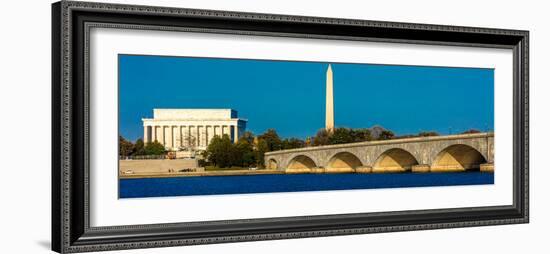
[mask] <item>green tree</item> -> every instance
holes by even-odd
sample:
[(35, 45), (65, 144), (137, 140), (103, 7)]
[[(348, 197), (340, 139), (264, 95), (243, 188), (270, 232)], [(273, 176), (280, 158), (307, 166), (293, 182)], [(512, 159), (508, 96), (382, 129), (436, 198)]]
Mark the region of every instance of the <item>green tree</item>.
[(289, 139), (287, 138), (282, 141), (282, 149), (292, 149), (305, 147), (305, 141), (302, 140), (297, 138), (291, 138)]
[(282, 142), (275, 129), (268, 129), (265, 133), (259, 136), (258, 135), (258, 139), (264, 140), (268, 148), (268, 151), (274, 151), (281, 150), (282, 146)]
[(411, 138), (418, 137), (418, 135), (407, 134), (405, 135), (395, 136), (394, 139), (400, 139)]
[(252, 144), (251, 144), (245, 139), (241, 139), (240, 141), (235, 144), (233, 144), (232, 153), (232, 158), (233, 160), (232, 165), (237, 166), (243, 167), (247, 167), (251, 165), (255, 161), (251, 161), (250, 154), (253, 154), (253, 149)]
[(251, 150), (244, 153), (242, 159), (244, 168), (245, 167), (257, 166), (256, 159), (256, 152), (253, 150)]
[(372, 136), (371, 131), (368, 129), (355, 129), (357, 130), (353, 130), (354, 141), (357, 142), (361, 142), (370, 141), (373, 139)]
[(119, 156), (129, 156), (133, 154), (134, 150), (134, 145), (129, 141), (125, 139), (121, 136), (119, 136)]
[(155, 140), (154, 142), (150, 142), (146, 144), (144, 149), (145, 153), (145, 155), (162, 155), (166, 153), (166, 151), (164, 145)]
[(395, 135), (392, 131), (386, 130), (385, 130), (381, 132), (379, 136), (378, 140), (387, 140), (391, 139), (395, 137)]
[(138, 139), (135, 144), (134, 147), (134, 155), (144, 155), (146, 154), (145, 149), (145, 145), (142, 139)]
[(440, 134), (434, 131), (429, 131), (427, 132), (420, 132), (418, 135), (418, 136), (423, 137), (435, 136), (439, 136)]
[(236, 145), (237, 147), (242, 148), (243, 153), (242, 154), (242, 166), (245, 167), (255, 166), (256, 164), (256, 154), (254, 144), (255, 136), (252, 132), (248, 131), (241, 136), (241, 137)]
[(255, 135), (251, 132), (249, 131), (245, 131), (247, 132), (244, 132), (242, 136), (239, 138), (239, 142), (244, 139), (245, 140), (250, 144), (253, 144), (254, 142)]
[(324, 129), (320, 129), (313, 138), (312, 143), (313, 146), (319, 146), (331, 144), (329, 142), (330, 135), (328, 131)]
[(209, 166), (209, 163), (204, 159), (199, 159), (198, 158), (197, 163), (199, 167), (204, 167)]
[(329, 137), (329, 144), (341, 144), (352, 143), (355, 141), (354, 132), (352, 129), (348, 128), (335, 128), (333, 132)]
[(221, 137), (217, 136), (217, 135), (213, 137), (208, 146), (207, 149), (208, 160), (216, 166), (222, 168), (227, 168), (232, 166), (233, 158), (232, 159), (233, 153), (232, 144), (229, 136), (226, 134)]
[(461, 133), (462, 134), (471, 134), (476, 133), (480, 133), (482, 132), (476, 129), (470, 129), (468, 130), (467, 130)]
[(205, 151), (200, 152), (201, 158), (200, 160), (199, 158), (197, 162), (199, 167), (205, 167), (210, 165), (210, 161), (207, 160), (207, 159), (209, 156), (209, 154), (207, 150), (203, 150)]
[(257, 143), (255, 152), (256, 166), (259, 168), (265, 168), (264, 159), (265, 158), (264, 155), (266, 152), (269, 152), (269, 147), (266, 141), (262, 139), (259, 139)]

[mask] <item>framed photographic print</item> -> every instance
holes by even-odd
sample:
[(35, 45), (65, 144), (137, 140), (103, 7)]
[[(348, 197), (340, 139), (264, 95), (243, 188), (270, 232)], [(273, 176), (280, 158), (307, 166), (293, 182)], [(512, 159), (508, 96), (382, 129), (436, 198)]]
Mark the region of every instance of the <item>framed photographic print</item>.
[(218, 11), (64, 1), (52, 5), (52, 249), (63, 253), (354, 234), (522, 223), (528, 223), (528, 31)]

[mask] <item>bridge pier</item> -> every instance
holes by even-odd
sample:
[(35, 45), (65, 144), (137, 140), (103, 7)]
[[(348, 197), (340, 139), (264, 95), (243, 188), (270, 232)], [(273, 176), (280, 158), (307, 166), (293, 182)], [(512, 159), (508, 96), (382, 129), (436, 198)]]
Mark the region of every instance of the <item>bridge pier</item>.
[(450, 166), (432, 166), (430, 172), (464, 172), (468, 170), (459, 165), (452, 165)]
[(308, 168), (296, 168), (292, 169), (284, 169), (284, 172), (287, 174), (297, 174), (312, 173), (312, 169)]
[(355, 171), (357, 172), (355, 173), (371, 173), (373, 172), (372, 167), (368, 166), (360, 166), (362, 167), (357, 167)]
[(424, 164), (420, 164), (422, 165), (416, 165), (412, 166), (411, 171), (416, 173), (420, 173), (429, 172), (431, 171), (431, 169), (430, 165)]
[(325, 171), (325, 173), (354, 173), (356, 172), (355, 169), (351, 168), (326, 168)]
[(398, 167), (373, 167), (372, 170), (373, 173), (398, 173), (405, 172), (408, 170)]
[(324, 173), (326, 172), (325, 168), (321, 167), (315, 167), (311, 169), (311, 173)]
[(480, 171), (485, 172), (494, 172), (494, 164), (492, 163), (484, 163), (486, 164), (481, 164), (480, 167)]

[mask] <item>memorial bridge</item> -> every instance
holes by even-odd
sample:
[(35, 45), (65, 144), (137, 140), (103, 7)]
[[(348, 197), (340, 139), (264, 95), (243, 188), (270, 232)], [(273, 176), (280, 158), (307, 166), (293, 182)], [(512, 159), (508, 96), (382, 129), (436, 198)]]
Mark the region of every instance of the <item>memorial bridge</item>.
[(404, 172), (408, 171), (417, 172), (435, 172), (479, 170), (484, 171), (494, 171), (494, 132), (484, 133), (466, 134), (442, 136), (420, 137), (331, 145), (282, 150), (265, 153), (265, 164), (268, 169), (282, 170), (288, 173), (361, 173)]

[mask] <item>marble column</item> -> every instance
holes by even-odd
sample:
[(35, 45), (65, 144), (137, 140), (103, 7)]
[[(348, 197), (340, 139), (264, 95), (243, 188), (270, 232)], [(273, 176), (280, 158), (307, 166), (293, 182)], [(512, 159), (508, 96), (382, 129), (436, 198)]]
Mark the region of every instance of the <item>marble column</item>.
[(222, 131), (222, 136), (226, 134), (227, 134), (227, 127), (228, 126), (224, 125), (221, 127)]
[(220, 137), (222, 136), (221, 127), (222, 126), (216, 125), (214, 127), (214, 135), (216, 135), (216, 136)]
[(144, 126), (144, 130), (143, 141), (145, 143), (147, 143), (149, 139), (149, 134), (148, 130), (149, 126)]
[(225, 129), (226, 129), (226, 133), (231, 140), (231, 134), (232, 136), (231, 131), (231, 125), (227, 125)]
[(166, 145), (168, 148), (172, 148), (173, 146), (173, 139), (172, 126), (170, 125), (171, 126), (167, 126), (166, 139), (165, 137), (166, 141)]
[(178, 148), (182, 146), (181, 130), (181, 126), (177, 125), (176, 127), (175, 125), (175, 143), (174, 147)]
[(208, 146), (210, 142), (210, 138), (211, 139), (213, 134), (212, 133), (212, 126), (206, 126), (206, 146)]
[(176, 132), (176, 126), (170, 126), (171, 138), (171, 147), (174, 148), (177, 146), (176, 143), (177, 142), (176, 139), (176, 135), (175, 130)]
[(194, 147), (197, 142), (197, 127), (195, 126), (191, 126), (190, 124), (189, 129), (189, 145), (190, 147)]
[(171, 133), (170, 143), (170, 147), (175, 148), (177, 146), (176, 135), (176, 128), (174, 127), (177, 127), (172, 125), (169, 127), (170, 135)]
[(182, 126), (182, 144), (184, 147), (188, 147), (189, 145), (188, 141), (189, 135), (189, 131), (188, 126)]
[(195, 136), (194, 134), (195, 138), (195, 146), (199, 146), (201, 138), (200, 140), (200, 132), (199, 127), (197, 124), (195, 127)]
[(205, 147), (207, 146), (207, 138), (208, 140), (207, 131), (207, 126), (205, 125), (204, 124), (203, 129), (202, 135), (203, 143), (202, 145)]
[(203, 146), (202, 145), (202, 138), (203, 138), (202, 136), (203, 126), (198, 125), (197, 127), (196, 125), (197, 141), (197, 147)]
[(157, 129), (158, 127), (154, 125), (152, 126), (151, 127), (152, 133), (152, 137), (151, 142), (157, 141)]
[(239, 138), (239, 136), (238, 125), (234, 125), (233, 128), (234, 143), (237, 143)]
[(159, 129), (158, 137), (158, 141), (163, 145), (165, 146), (166, 145), (165, 140), (165, 126), (163, 126), (161, 125)]
[(187, 143), (188, 147), (192, 147), (193, 145), (193, 136), (192, 132), (193, 126), (189, 125), (188, 127), (187, 125), (188, 130)]

